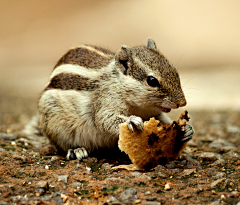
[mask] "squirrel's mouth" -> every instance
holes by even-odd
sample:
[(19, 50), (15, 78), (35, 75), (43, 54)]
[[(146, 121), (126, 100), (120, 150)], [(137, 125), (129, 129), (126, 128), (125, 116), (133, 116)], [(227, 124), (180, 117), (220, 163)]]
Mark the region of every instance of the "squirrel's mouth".
[(167, 108), (160, 107), (160, 108), (162, 111), (167, 113), (171, 111), (171, 109)]

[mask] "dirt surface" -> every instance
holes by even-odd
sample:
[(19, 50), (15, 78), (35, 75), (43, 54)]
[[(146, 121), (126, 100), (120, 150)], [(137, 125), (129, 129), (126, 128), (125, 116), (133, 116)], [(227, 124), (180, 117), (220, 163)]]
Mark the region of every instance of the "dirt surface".
[(111, 159), (105, 158), (90, 157), (81, 161), (76, 160), (68, 161), (61, 157), (56, 156), (48, 142), (44, 137), (27, 138), (21, 131), (24, 125), (34, 113), (36, 108), (34, 100), (23, 98), (6, 97), (0, 96), (0, 103), (0, 178), (0, 204), (146, 204), (150, 205), (161, 204), (210, 204), (214, 205), (221, 204), (240, 204), (240, 112), (222, 111), (189, 111), (192, 120), (190, 122), (194, 127), (196, 132), (185, 150), (177, 160), (171, 162), (164, 166), (160, 165), (147, 172), (141, 171), (113, 170), (112, 166), (131, 163), (126, 157), (119, 155)]

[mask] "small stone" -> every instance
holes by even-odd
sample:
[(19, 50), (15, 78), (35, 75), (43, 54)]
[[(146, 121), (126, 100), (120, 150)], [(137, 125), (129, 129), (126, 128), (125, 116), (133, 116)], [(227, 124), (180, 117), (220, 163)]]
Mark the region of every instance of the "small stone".
[(0, 205), (8, 205), (10, 204), (1, 200), (0, 201)]
[(158, 172), (166, 170), (166, 168), (165, 167), (161, 165), (157, 165), (154, 169), (157, 173)]
[(167, 182), (165, 185), (164, 190), (170, 190), (171, 188), (169, 183)]
[(61, 159), (57, 156), (53, 156), (50, 161), (49, 164), (50, 162), (51, 166), (59, 166), (60, 163), (59, 159)]
[(50, 196), (46, 195), (41, 198), (41, 199), (45, 201), (48, 201), (52, 198)]
[(75, 188), (80, 188), (82, 185), (82, 183), (78, 182), (74, 182), (70, 185)]
[(69, 175), (59, 175), (53, 174), (53, 176), (58, 178), (58, 181), (62, 181), (63, 183), (67, 184), (67, 180)]
[(45, 165), (45, 169), (48, 170), (49, 170), (49, 165)]
[(40, 196), (44, 194), (45, 192), (46, 191), (42, 188), (37, 189), (35, 190), (35, 194), (36, 196)]
[(142, 175), (146, 175), (146, 176), (151, 178), (152, 179), (156, 179), (158, 175), (154, 173), (147, 173)]
[(217, 139), (215, 140), (209, 144), (209, 147), (213, 148), (220, 149), (225, 146), (235, 147), (235, 145), (231, 143), (226, 141), (227, 140), (221, 139)]
[(188, 176), (197, 171), (196, 170), (195, 168), (193, 169), (185, 169), (181, 174), (182, 177)]
[(134, 202), (137, 204), (141, 203), (141, 199), (138, 199)]
[(223, 179), (219, 179), (211, 183), (210, 188), (214, 188), (220, 184), (227, 179), (223, 178)]
[(168, 177), (164, 174), (165, 173), (159, 172), (157, 173), (159, 177), (164, 179)]
[(88, 158), (82, 160), (83, 162), (90, 163), (97, 163), (98, 162), (97, 158), (92, 157), (88, 157)]
[(130, 188), (126, 189), (123, 193), (120, 194), (119, 199), (124, 203), (131, 203), (137, 200), (138, 198), (137, 194), (137, 190), (134, 188)]
[(240, 127), (233, 125), (228, 125), (226, 126), (227, 132), (232, 133), (236, 133), (240, 132)]
[(186, 194), (182, 196), (182, 199), (187, 199), (192, 197), (192, 195), (190, 194)]
[(195, 194), (197, 194), (204, 191), (203, 190), (202, 188), (198, 188), (199, 189), (196, 189), (192, 192)]
[(224, 155), (224, 159), (231, 159), (231, 161), (233, 161), (237, 162), (240, 158), (239, 154), (236, 152), (232, 150), (230, 151), (225, 154)]
[(133, 171), (135, 172), (130, 172), (130, 174), (134, 177), (138, 177), (142, 175), (142, 173), (137, 171)]
[(68, 195), (62, 194), (61, 193), (61, 197), (64, 204), (67, 200), (68, 198)]
[(212, 190), (212, 195), (216, 195), (216, 191), (214, 190)]
[(161, 203), (160, 202), (152, 201), (148, 201), (143, 205), (161, 205)]
[(226, 165), (226, 161), (223, 159), (219, 159), (213, 163), (208, 166), (210, 167), (214, 167), (219, 166), (217, 167), (221, 166), (221, 167)]
[(221, 199), (217, 200), (211, 203), (210, 205), (220, 205), (220, 200)]
[(40, 181), (36, 183), (36, 187), (39, 188), (47, 189), (48, 187), (48, 182), (46, 181)]
[(169, 163), (165, 165), (168, 169), (171, 169), (176, 168), (176, 164), (175, 161), (173, 161), (169, 162)]
[(225, 195), (222, 194), (220, 197), (221, 201), (226, 201), (226, 199)]
[(14, 155), (16, 154), (12, 155), (13, 158), (17, 160), (20, 160), (25, 163), (27, 162), (28, 163), (32, 163), (32, 160), (29, 158), (24, 156), (18, 155)]
[(223, 178), (227, 175), (223, 172), (219, 172), (213, 177), (218, 178)]
[(147, 191), (143, 194), (146, 195), (150, 195), (152, 193), (149, 191)]
[(239, 197), (240, 195), (240, 193), (237, 191), (232, 191), (229, 195), (230, 197), (235, 198)]
[(215, 161), (221, 158), (221, 155), (217, 154), (218, 153), (208, 152), (202, 152), (198, 154), (197, 155), (198, 159), (204, 161)]
[(115, 202), (119, 200), (113, 196), (110, 196), (108, 200), (105, 202), (110, 203)]
[(17, 135), (15, 135), (11, 133), (6, 133), (0, 132), (0, 140), (9, 141), (16, 140), (17, 139)]
[(75, 170), (84, 169), (86, 168), (80, 164), (77, 164), (75, 168)]
[(103, 164), (102, 164), (101, 168), (105, 170), (106, 171), (112, 170), (111, 169), (111, 167), (109, 163), (105, 163)]

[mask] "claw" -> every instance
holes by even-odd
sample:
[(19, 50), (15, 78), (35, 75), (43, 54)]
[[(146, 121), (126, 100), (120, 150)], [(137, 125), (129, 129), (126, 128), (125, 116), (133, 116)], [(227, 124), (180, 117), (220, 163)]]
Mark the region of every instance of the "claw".
[(130, 116), (128, 120), (126, 122), (128, 125), (129, 131), (130, 129), (133, 133), (134, 132), (133, 125), (137, 128), (135, 129), (141, 130), (142, 132), (144, 125), (142, 119), (139, 117), (133, 115), (131, 116)]
[(80, 160), (84, 158), (88, 157), (88, 153), (86, 149), (83, 147), (79, 148), (72, 150), (74, 149), (69, 149), (66, 156), (67, 159), (70, 160), (76, 159), (76, 158)]
[(186, 126), (184, 132), (185, 132), (183, 138), (181, 140), (182, 142), (186, 142), (190, 140), (190, 138), (191, 140), (194, 133), (195, 132), (193, 128), (190, 124), (186, 124)]

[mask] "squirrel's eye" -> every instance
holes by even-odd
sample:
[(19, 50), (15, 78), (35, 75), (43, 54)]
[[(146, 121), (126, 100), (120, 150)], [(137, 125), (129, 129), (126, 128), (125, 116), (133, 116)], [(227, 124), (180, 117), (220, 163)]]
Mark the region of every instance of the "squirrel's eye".
[(157, 79), (151, 76), (150, 76), (148, 77), (147, 78), (147, 82), (149, 86), (154, 87), (160, 87), (160, 85)]

